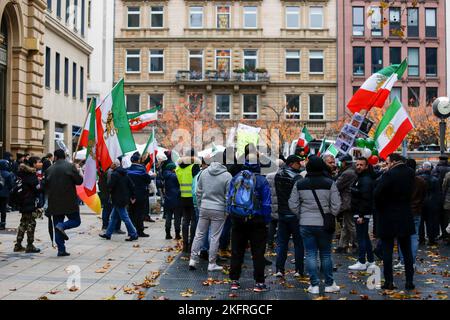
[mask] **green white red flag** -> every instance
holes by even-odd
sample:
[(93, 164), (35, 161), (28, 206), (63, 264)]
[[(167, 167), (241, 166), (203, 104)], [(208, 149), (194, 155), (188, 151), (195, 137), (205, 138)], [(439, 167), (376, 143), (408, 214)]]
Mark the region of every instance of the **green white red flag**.
[(313, 138), (309, 132), (306, 126), (304, 126), (300, 134), (297, 144), (298, 147), (302, 147), (305, 148), (309, 143), (309, 142), (313, 140)]
[(324, 137), (320, 146), (317, 156), (319, 156), (319, 157), (325, 153), (327, 149), (326, 146), (326, 137)]
[(396, 151), (406, 136), (414, 127), (414, 126), (407, 112), (396, 96), (378, 125), (374, 138), (380, 157), (386, 159), (388, 155)]
[(158, 117), (158, 112), (161, 108), (160, 106), (155, 108), (141, 112), (136, 113), (128, 114), (128, 117), (130, 125), (132, 132), (138, 132), (140, 131), (149, 125), (157, 121)]
[(359, 112), (362, 110), (369, 110), (373, 107), (383, 108), (384, 105), (394, 85), (403, 75), (408, 66), (406, 58), (401, 64), (395, 64), (382, 69), (368, 78), (352, 97), (347, 106), (352, 113)]
[(111, 92), (96, 109), (97, 147), (97, 158), (103, 171), (107, 170), (115, 159), (129, 152), (136, 150), (136, 145), (130, 127), (126, 110), (124, 90), (124, 82), (122, 78), (111, 91)]
[(91, 103), (89, 113), (89, 126), (87, 147), (86, 158), (86, 162), (84, 167), (84, 171), (83, 186), (85, 191), (88, 196), (92, 196), (96, 193), (97, 169), (96, 146), (96, 119), (95, 115), (96, 103), (95, 97)]
[(146, 167), (146, 171), (149, 172), (152, 168), (158, 153), (158, 144), (156, 140), (155, 134), (153, 129), (151, 136), (150, 134), (150, 136), (143, 152), (143, 156), (147, 153), (149, 153), (150, 160), (147, 164)]

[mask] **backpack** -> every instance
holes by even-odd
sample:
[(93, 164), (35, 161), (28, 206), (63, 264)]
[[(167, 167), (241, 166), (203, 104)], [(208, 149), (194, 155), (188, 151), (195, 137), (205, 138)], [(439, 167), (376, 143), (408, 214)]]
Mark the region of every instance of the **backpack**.
[(245, 218), (252, 217), (254, 212), (257, 208), (258, 204), (256, 193), (256, 175), (249, 171), (244, 170), (234, 177), (230, 183), (230, 187), (227, 198), (227, 202), (228, 212), (232, 215)]
[(15, 184), (10, 193), (10, 197), (9, 200), (10, 204), (14, 207), (20, 207), (20, 206), (24, 201), (27, 196), (28, 192), (24, 189), (27, 189), (24, 187), (22, 179), (19, 177), (17, 177), (15, 183)]

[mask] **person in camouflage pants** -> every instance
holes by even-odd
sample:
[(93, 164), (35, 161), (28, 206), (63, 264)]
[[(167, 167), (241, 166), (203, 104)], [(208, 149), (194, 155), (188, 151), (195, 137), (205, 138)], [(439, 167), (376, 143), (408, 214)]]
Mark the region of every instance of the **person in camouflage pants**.
[(21, 248), (23, 250), (17, 250), (20, 251), (25, 251), (21, 244), (24, 239), (25, 233), (27, 234), (27, 241), (28, 247), (29, 247), (33, 246), (34, 240), (34, 236), (36, 225), (36, 218), (35, 213), (22, 213), (22, 215), (18, 229), (17, 233), (16, 246), (17, 248)]

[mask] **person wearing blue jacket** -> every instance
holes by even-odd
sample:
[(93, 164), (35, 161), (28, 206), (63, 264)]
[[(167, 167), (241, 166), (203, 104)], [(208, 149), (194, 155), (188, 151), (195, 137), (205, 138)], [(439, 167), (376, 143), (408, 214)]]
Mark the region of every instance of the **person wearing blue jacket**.
[(4, 182), (3, 186), (0, 186), (0, 213), (1, 217), (0, 224), (0, 230), (5, 230), (6, 226), (6, 217), (7, 207), (9, 200), (10, 192), (14, 186), (15, 180), (14, 174), (11, 172), (11, 168), (10, 164), (8, 160), (0, 160), (0, 173), (2, 178)]
[(166, 239), (168, 240), (173, 239), (171, 235), (171, 231), (172, 221), (174, 218), (175, 237), (176, 241), (181, 239), (181, 220), (182, 216), (181, 205), (181, 195), (180, 186), (175, 171), (176, 165), (172, 162), (165, 165), (162, 172), (162, 180), (164, 184), (164, 211), (166, 222), (165, 220)]
[[(255, 155), (250, 154), (242, 169), (252, 172), (255, 176), (256, 184), (255, 190), (257, 203), (254, 206), (254, 210), (252, 215), (248, 217), (242, 217), (235, 215), (230, 212), (232, 221), (231, 242), (232, 250), (230, 276), (231, 282), (231, 290), (237, 290), (241, 287), (239, 282), (245, 253), (248, 241), (250, 242), (254, 271), (253, 275), (256, 283), (254, 288), (254, 292), (261, 292), (269, 290), (265, 284), (265, 252), (268, 232), (267, 227), (271, 220), (271, 195), (270, 186), (266, 178), (260, 174), (261, 168)], [(227, 199), (228, 204), (230, 199)]]

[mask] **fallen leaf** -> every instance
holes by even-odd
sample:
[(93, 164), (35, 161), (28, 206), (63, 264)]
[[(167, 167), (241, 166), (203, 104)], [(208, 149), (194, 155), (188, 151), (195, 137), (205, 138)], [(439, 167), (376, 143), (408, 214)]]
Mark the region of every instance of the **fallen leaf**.
[(49, 298), (45, 296), (42, 296), (37, 299), (39, 300), (49, 300)]
[(70, 288), (69, 289), (70, 292), (75, 292), (79, 290), (79, 287), (73, 286)]
[(436, 291), (435, 294), (440, 295), (445, 295), (447, 292), (439, 290), (440, 291)]
[(360, 298), (363, 300), (369, 300), (369, 296), (367, 295), (360, 295)]
[(443, 300), (447, 300), (448, 298), (448, 296), (446, 295), (440, 295), (439, 294), (438, 299)]
[(345, 297), (341, 298), (337, 299), (339, 300), (347, 300), (347, 298)]
[(195, 292), (191, 289), (187, 289), (187, 290), (180, 293), (181, 296), (184, 297), (192, 297)]
[(145, 292), (143, 291), (139, 291), (138, 294), (138, 298), (137, 296), (138, 300), (143, 300), (141, 299), (145, 298)]
[(95, 273), (106, 273), (111, 266), (111, 265), (109, 262), (107, 263), (100, 268), (95, 271)]
[(13, 289), (9, 289), (9, 291), (17, 291), (17, 289), (15, 288), (11, 288)]
[(47, 293), (54, 295), (60, 293), (60, 291), (58, 290), (52, 290)]
[(166, 258), (166, 262), (169, 263), (173, 262), (174, 258), (174, 256), (170, 255)]
[(426, 279), (425, 285), (426, 284), (434, 284), (437, 282), (433, 279)]
[(168, 300), (170, 299), (164, 296), (156, 297), (158, 296), (153, 296), (153, 300)]
[(140, 248), (140, 245), (139, 244), (135, 244), (131, 247), (136, 248)]
[(354, 295), (359, 293), (355, 290), (351, 290), (349, 293)]
[(125, 294), (132, 294), (136, 293), (135, 289), (128, 287), (124, 287), (123, 290)]
[(103, 299), (106, 300), (116, 300), (116, 296), (114, 295), (112, 296), (111, 296), (107, 298)]
[(238, 297), (237, 294), (232, 293), (230, 294), (229, 295), (230, 298), (234, 298)]
[(312, 299), (315, 300), (330, 300), (330, 297), (328, 296), (319, 296), (319, 297)]

